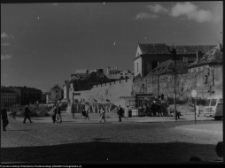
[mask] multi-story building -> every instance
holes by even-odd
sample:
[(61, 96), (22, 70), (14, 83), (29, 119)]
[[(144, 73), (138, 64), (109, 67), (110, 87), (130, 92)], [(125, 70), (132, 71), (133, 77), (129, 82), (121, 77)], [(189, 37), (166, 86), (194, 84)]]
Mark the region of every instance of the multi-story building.
[(1, 106), (4, 106), (6, 104), (8, 106), (12, 106), (16, 104), (17, 104), (16, 93), (14, 91), (6, 89), (1, 89)]
[(66, 100), (71, 99), (72, 95), (68, 94), (71, 93), (74, 91), (77, 91), (88, 90), (92, 89), (94, 85), (106, 83), (111, 81), (112, 80), (108, 79), (104, 73), (103, 69), (90, 70), (86, 70), (76, 70), (75, 74), (71, 74), (71, 78), (70, 80), (66, 80), (64, 86), (63, 85), (64, 91), (64, 99)]
[(46, 93), (46, 103), (49, 103), (54, 102), (60, 100), (64, 99), (63, 98), (63, 90), (58, 84), (54, 84), (56, 85), (50, 89), (50, 92)]
[(128, 69), (129, 70), (119, 70), (117, 65), (115, 69), (114, 69), (110, 67), (107, 67), (107, 72), (106, 74), (107, 78), (108, 78), (112, 81), (123, 79), (133, 78), (134, 77), (134, 73)]
[(169, 50), (176, 49), (177, 59), (183, 59), (184, 62), (193, 62), (197, 59), (201, 59), (202, 56), (208, 51), (214, 47), (216, 46), (214, 45), (186, 45), (172, 46), (168, 46), (165, 44), (140, 44), (139, 42), (138, 46), (134, 60), (134, 73), (135, 77), (137, 76), (144, 77), (147, 75), (161, 63), (170, 59), (171, 59), (171, 55)]
[(15, 92), (16, 94), (16, 100), (17, 104), (25, 105), (26, 104), (33, 104), (37, 102), (37, 101), (39, 102), (41, 101), (41, 97), (42, 91), (38, 89), (34, 88), (26, 87), (27, 86), (21, 87), (14, 87), (10, 86), (5, 88), (7, 88), (7, 89)]

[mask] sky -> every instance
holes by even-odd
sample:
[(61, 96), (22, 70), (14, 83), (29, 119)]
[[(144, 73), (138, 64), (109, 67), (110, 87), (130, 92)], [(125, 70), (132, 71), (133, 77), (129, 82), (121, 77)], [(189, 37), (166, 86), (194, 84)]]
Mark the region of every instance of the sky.
[(125, 70), (129, 69), (133, 71), (133, 59), (136, 53), (138, 42), (147, 44), (156, 43), (164, 43), (168, 45), (215, 45), (222, 43), (223, 17), (223, 5), (222, 1), (205, 1), (195, 2), (139, 2), (109, 3), (105, 2), (99, 3), (20, 3), (1, 4), (1, 86), (24, 86), (37, 88), (44, 92), (48, 91), (56, 84), (63, 86), (65, 80), (69, 80), (71, 75), (78, 69), (104, 69), (105, 73), (107, 66), (114, 68), (118, 65), (118, 69)]

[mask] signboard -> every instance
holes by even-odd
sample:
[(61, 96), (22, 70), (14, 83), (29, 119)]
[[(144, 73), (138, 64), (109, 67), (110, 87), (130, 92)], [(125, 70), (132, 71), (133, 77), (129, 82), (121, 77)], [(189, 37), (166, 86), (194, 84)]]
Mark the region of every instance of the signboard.
[(194, 88), (191, 92), (191, 96), (195, 98), (197, 97), (197, 92)]

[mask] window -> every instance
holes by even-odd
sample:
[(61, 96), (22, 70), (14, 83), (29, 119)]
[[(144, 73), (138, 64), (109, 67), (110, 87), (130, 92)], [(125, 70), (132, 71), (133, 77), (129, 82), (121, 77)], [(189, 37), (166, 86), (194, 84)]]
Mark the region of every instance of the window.
[(215, 106), (217, 101), (217, 99), (212, 99), (211, 102), (211, 106)]
[(138, 71), (138, 62), (137, 64), (137, 73)]

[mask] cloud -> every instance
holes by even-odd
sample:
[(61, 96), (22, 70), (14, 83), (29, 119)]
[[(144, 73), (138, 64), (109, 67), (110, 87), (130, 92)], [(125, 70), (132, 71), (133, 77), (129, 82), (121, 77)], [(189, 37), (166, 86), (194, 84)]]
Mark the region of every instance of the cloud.
[(12, 57), (12, 56), (7, 54), (5, 55), (1, 55), (1, 60), (5, 60), (13, 58)]
[(158, 16), (159, 15), (154, 15), (146, 13), (141, 13), (137, 14), (138, 15), (134, 18), (137, 19), (144, 19), (157, 18)]
[(8, 41), (7, 43), (3, 43), (0, 45), (5, 46), (9, 46), (9, 45)]
[(184, 2), (186, 3), (178, 3), (174, 5), (171, 9), (170, 15), (174, 17), (182, 16), (186, 16), (189, 20), (194, 20), (200, 23), (211, 21), (213, 18), (212, 12), (204, 10), (199, 10), (197, 6), (189, 2)]
[(149, 8), (152, 12), (157, 13), (167, 13), (170, 11), (168, 9), (164, 7), (159, 4), (155, 4), (155, 6), (151, 5), (148, 5), (147, 8)]
[(10, 36), (8, 35), (4, 32), (2, 33), (1, 34), (1, 38), (8, 38)]

